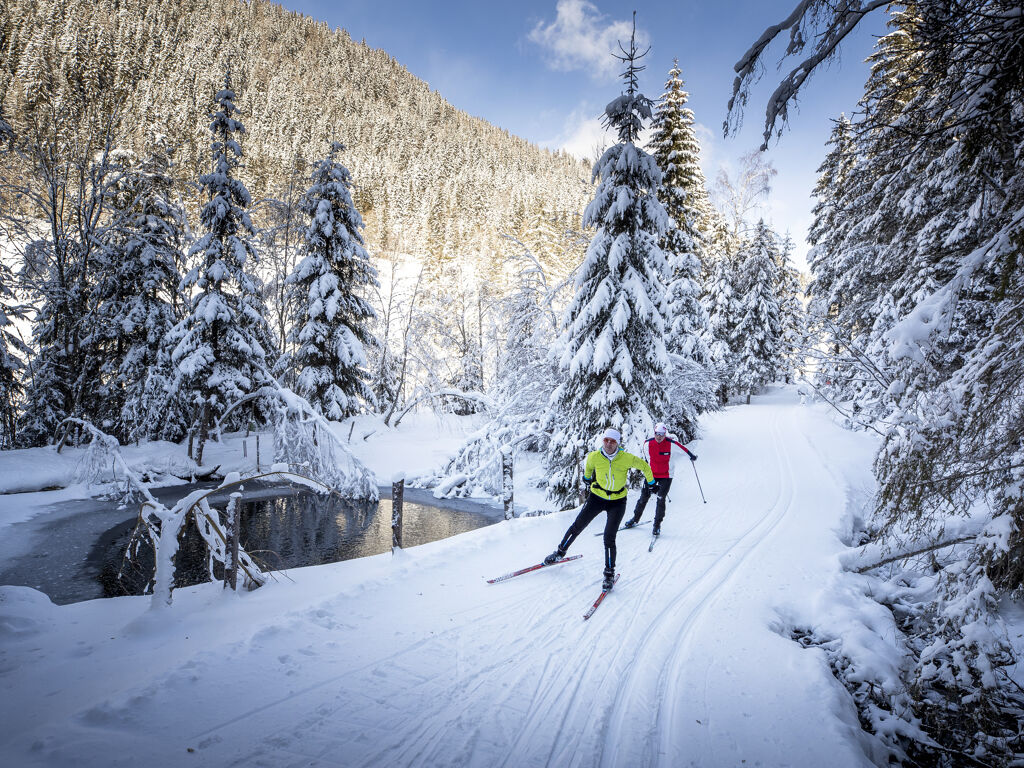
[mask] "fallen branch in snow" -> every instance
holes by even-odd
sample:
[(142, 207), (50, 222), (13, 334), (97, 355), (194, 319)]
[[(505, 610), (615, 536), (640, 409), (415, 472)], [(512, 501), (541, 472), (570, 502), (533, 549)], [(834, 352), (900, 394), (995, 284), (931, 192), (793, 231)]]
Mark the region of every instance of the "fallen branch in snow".
[(957, 538), (941, 542), (915, 550), (898, 554), (887, 558), (869, 565), (863, 566), (855, 569), (855, 573), (864, 573), (875, 568), (900, 560), (904, 560), (917, 555), (951, 546), (957, 544), (975, 540), (977, 535), (968, 535)]
[(821, 392), (822, 391), (811, 381), (805, 378), (804, 383), (808, 384), (815, 392), (816, 396), (823, 400), (835, 410), (851, 422), (870, 429), (885, 438), (883, 433), (871, 424), (863, 421), (858, 420), (851, 414), (846, 413), (845, 411)]
[(485, 409), (494, 411), (495, 406), (494, 401), (479, 392), (446, 388), (435, 391), (423, 393), (406, 404), (395, 420), (389, 425), (396, 428), (404, 416), (418, 404), (425, 400), (446, 397), (451, 397), (483, 405)]

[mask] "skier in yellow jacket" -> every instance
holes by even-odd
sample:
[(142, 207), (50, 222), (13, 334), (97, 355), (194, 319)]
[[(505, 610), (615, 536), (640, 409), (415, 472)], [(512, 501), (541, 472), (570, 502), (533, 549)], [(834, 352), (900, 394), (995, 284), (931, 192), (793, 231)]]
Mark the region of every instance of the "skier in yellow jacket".
[(563, 558), (572, 543), (587, 526), (604, 510), (607, 514), (604, 535), (605, 556), (603, 590), (610, 590), (614, 581), (616, 550), (616, 535), (626, 509), (627, 490), (626, 485), (628, 470), (632, 468), (641, 470), (650, 488), (655, 484), (651, 466), (641, 458), (625, 451), (620, 446), (621, 436), (618, 430), (609, 427), (603, 435), (602, 448), (591, 452), (587, 455), (583, 480), (589, 489), (589, 494), (576, 519), (566, 532), (558, 548), (544, 559), (545, 564), (551, 564)]

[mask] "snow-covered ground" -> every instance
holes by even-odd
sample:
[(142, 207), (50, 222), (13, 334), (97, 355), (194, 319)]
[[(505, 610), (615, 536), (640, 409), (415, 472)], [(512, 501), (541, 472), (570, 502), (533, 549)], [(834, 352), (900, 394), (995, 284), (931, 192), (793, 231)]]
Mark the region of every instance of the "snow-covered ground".
[[(674, 484), (662, 538), (649, 554), (649, 525), (619, 534), (619, 583), (590, 622), (581, 617), (599, 591), (603, 555), (598, 521), (572, 547), (582, 559), (491, 586), (484, 579), (537, 561), (553, 549), (573, 517), (572, 512), (517, 519), (402, 552), (300, 570), (253, 593), (231, 594), (212, 584), (177, 592), (170, 610), (153, 612), (148, 597), (99, 600), (58, 607), (40, 593), (21, 587), (0, 587), (0, 753), (11, 766), (572, 766), (866, 766), (872, 763), (849, 696), (833, 678), (821, 650), (803, 648), (788, 638), (789, 628), (827, 625), (830, 633), (877, 619), (874, 607), (840, 570), (841, 537), (871, 488), (872, 438), (838, 429), (825, 411), (801, 405), (792, 390), (776, 390), (745, 405), (705, 417), (703, 438), (692, 445), (708, 503), (702, 504), (690, 466), (683, 466)], [(458, 443), (447, 426), (428, 418), (407, 428), (402, 441), (412, 462), (438, 456)], [(362, 440), (374, 463), (385, 463), (390, 434)]]

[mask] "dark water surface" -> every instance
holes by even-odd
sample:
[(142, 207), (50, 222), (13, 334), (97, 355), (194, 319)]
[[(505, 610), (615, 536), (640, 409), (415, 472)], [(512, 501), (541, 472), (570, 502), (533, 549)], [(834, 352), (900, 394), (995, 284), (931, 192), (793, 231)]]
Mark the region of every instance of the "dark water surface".
[[(46, 593), (57, 605), (124, 593), (122, 586), (113, 582), (138, 515), (138, 509), (91, 499), (60, 503), (30, 520), (7, 527), (0, 543), (0, 585), (26, 585)], [(265, 570), (277, 570), (353, 559), (390, 551), (392, 536), (390, 487), (381, 489), (380, 503), (366, 503), (320, 495), (301, 489), (262, 486), (254, 483), (244, 489), (240, 542)], [(403, 547), (411, 547), (489, 525), (504, 519), (500, 506), (468, 500), (435, 500), (429, 491), (406, 488), (403, 510)], [(195, 575), (187, 581), (205, 580), (205, 559), (200, 549), (184, 542), (178, 569)], [(161, 502), (170, 505), (197, 487), (179, 486), (154, 492)], [(212, 507), (223, 510), (227, 502), (227, 493), (210, 497)]]

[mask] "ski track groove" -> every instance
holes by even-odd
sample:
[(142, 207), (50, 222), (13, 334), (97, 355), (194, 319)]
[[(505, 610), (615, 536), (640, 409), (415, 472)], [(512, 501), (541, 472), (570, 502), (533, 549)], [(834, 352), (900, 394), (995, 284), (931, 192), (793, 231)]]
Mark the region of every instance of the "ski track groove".
[[(362, 675), (381, 667), (394, 668), (401, 657), (418, 653), (428, 644), (462, 631), (460, 627), (454, 627), (436, 635), (422, 638), (390, 655), (370, 660), (359, 666), (347, 669), (337, 674), (304, 687), (268, 703), (253, 707), (240, 714), (212, 726), (190, 737), (190, 741), (197, 741), (213, 734), (222, 729), (248, 720), (254, 716), (262, 714), (299, 698), (303, 698), (339, 680)], [(522, 595), (504, 606), (517, 608), (537, 604), (535, 592), (524, 591)], [(471, 607), (461, 613), (471, 613), (475, 611), (485, 616), (492, 614), (495, 605), (498, 601)], [(345, 704), (332, 706), (325, 714), (320, 715), (306, 726), (317, 725), (327, 720)], [(265, 743), (274, 742), (285, 727), (261, 739)], [(484, 672), (497, 667), (508, 661), (504, 660), (484, 668)], [(365, 765), (370, 766), (383, 764), (375, 761), (378, 757), (371, 757)], [(545, 612), (549, 615), (560, 611), (553, 605)], [(258, 756), (261, 752), (253, 752), (250, 756)], [(298, 730), (306, 730), (305, 726)]]
[[(525, 644), (509, 648), (506, 655), (479, 670), (474, 680), (491, 694), (486, 673), (506, 665), (515, 663), (515, 657), (522, 655), (529, 657), (546, 648), (559, 639), (548, 631), (553, 622), (563, 615), (565, 608), (580, 590), (574, 590), (570, 584), (563, 584), (559, 591), (565, 599), (553, 598), (550, 602), (538, 603), (535, 589), (525, 593), (520, 603), (541, 606), (533, 612), (528, 621), (519, 625), (519, 630), (532, 639)], [(394, 762), (394, 746), (383, 746), (377, 753), (368, 756), (363, 765), (370, 766), (387, 764), (394, 765), (416, 765), (416, 762)], [(431, 699), (440, 703), (441, 714), (454, 697), (459, 697), (465, 685), (444, 686)], [(559, 696), (561, 686), (551, 685), (551, 675), (546, 672), (539, 678), (533, 700), (552, 692)], [(489, 706), (493, 711), (501, 708), (497, 701), (505, 702), (519, 691), (518, 685), (530, 672), (526, 671), (516, 679), (516, 685), (510, 685), (505, 695), (496, 700), (493, 695), (489, 696)], [(410, 733), (403, 733), (399, 738), (407, 751), (423, 738), (423, 726)], [(488, 615), (493, 613), (493, 605), (481, 606), (481, 611)], [(461, 632), (461, 626), (444, 632), (442, 637)], [(518, 757), (513, 749), (511, 754), (505, 758), (505, 765), (510, 758), (514, 760)], [(429, 713), (420, 711), (415, 717), (424, 719)], [(546, 670), (552, 663), (549, 655), (546, 654)], [(386, 660), (381, 660), (378, 665), (386, 664)], [(398, 652), (397, 657), (409, 651)], [(451, 751), (442, 745), (443, 751)], [(423, 764), (433, 764), (429, 760)]]
[[(285, 751), (277, 740), (334, 731), (352, 706), (343, 686), (331, 702), (314, 693), (338, 680), (372, 676), (377, 669), (412, 677), (416, 664), (401, 664), (431, 650), (431, 644), (456, 648), (471, 676), (454, 675), (443, 666), (404, 689), (402, 703), (373, 700), (375, 706), (386, 708), (396, 725), (371, 747), (348, 734), (332, 737), (354, 766), (489, 765), (501, 768), (540, 765), (619, 765), (617, 752), (634, 755), (642, 766), (676, 766), (683, 757), (676, 748), (678, 716), (685, 707), (703, 706), (704, 756), (710, 755), (707, 701), (708, 670), (703, 671), (704, 693), (700, 702), (684, 700), (684, 683), (694, 635), (708, 606), (790, 511), (795, 491), (792, 460), (783, 448), (780, 424), (785, 410), (771, 405), (770, 445), (774, 450), (778, 482), (774, 499), (766, 510), (698, 573), (687, 573), (698, 558), (709, 556), (708, 543), (743, 509), (726, 500), (715, 515), (699, 515), (703, 505), (673, 511), (686, 538), (672, 534), (652, 553), (647, 553), (648, 536), (635, 542), (619, 533), (620, 570), (625, 553), (627, 592), (608, 595), (615, 605), (584, 623), (580, 616), (596, 594), (583, 561), (581, 573), (571, 570), (550, 578), (544, 600), (537, 601), (539, 587), (511, 584), (486, 585), (496, 594), (460, 612), (461, 623), (309, 686), (194, 735), (195, 740), (297, 698), (307, 698), (310, 717), (299, 727), (273, 729), (247, 757), (263, 759)], [(515, 630), (523, 639), (502, 645), (500, 655), (486, 661), (495, 648), (461, 650), (458, 637), (466, 623), (492, 623), (497, 637)], [(645, 611), (655, 593), (671, 588), (680, 577), (688, 579), (669, 604), (651, 617)], [(743, 491), (764, 486), (764, 474), (751, 473), (733, 482), (729, 495), (742, 499), (757, 495)], [(517, 669), (497, 691), (488, 683), (495, 670)], [(623, 640), (610, 648), (591, 633), (613, 634)], [(495, 720), (503, 721), (499, 743), (480, 728), (492, 728)], [(653, 712), (650, 723), (637, 724), (637, 712)], [(751, 447), (755, 451), (770, 451), (768, 439)], [(521, 662), (544, 658), (542, 670)], [(469, 729), (464, 712), (478, 713)], [(477, 752), (479, 741), (488, 742), (489, 752)], [(453, 711), (452, 701), (462, 701), (465, 707)], [(677, 639), (665, 644), (665, 632)], [(610, 690), (609, 704), (600, 700)]]
[[(599, 727), (613, 719), (618, 703), (630, 688), (620, 682), (622, 677), (619, 660), (624, 654), (632, 657), (625, 662), (627, 669), (634, 665), (636, 660), (645, 656), (644, 652), (660, 629), (659, 624), (667, 624), (677, 611), (671, 606), (654, 618), (654, 631), (645, 631), (639, 649), (620, 644), (612, 654), (612, 662), (604, 666), (604, 672), (592, 688), (598, 691), (606, 688), (609, 681), (616, 692), (613, 705), (604, 712), (601, 723), (595, 730), (609, 734), (596, 746), (600, 751), (599, 762), (604, 763), (608, 743), (616, 743), (607, 729)], [(652, 568), (663, 577), (678, 569), (680, 560), (704, 545), (718, 526), (711, 524), (703, 527), (703, 537), (674, 559), (661, 555), (647, 566), (648, 575), (644, 581), (644, 570), (638, 566), (631, 574), (630, 583), (643, 584), (643, 595), (638, 599), (631, 595), (626, 595), (634, 605), (628, 617), (611, 613), (603, 622), (620, 625), (626, 629), (636, 626), (647, 598), (664, 585), (665, 578), (653, 578), (649, 572)], [(564, 737), (572, 733), (571, 744), (556, 744), (563, 752), (570, 751), (569, 765), (578, 765), (588, 751), (581, 740), (591, 730), (585, 727), (570, 729), (566, 724), (581, 708), (584, 714), (580, 721), (585, 725), (590, 717), (594, 706), (593, 696), (587, 696), (583, 702), (579, 696), (574, 695), (569, 702), (570, 711), (566, 711), (561, 720), (561, 727), (556, 731)], [(679, 594), (678, 600), (695, 590), (728, 555), (751, 536), (771, 513), (782, 494), (781, 487), (777, 491), (776, 499), (765, 514), (751, 525), (739, 538)], [(551, 719), (551, 714), (543, 707), (537, 707), (535, 702), (533, 719)], [(545, 765), (565, 765), (564, 761), (556, 760), (553, 748)], [(649, 554), (645, 550), (634, 557), (630, 562), (638, 564)], [(514, 746), (502, 766), (519, 757)], [(602, 629), (594, 631), (617, 632), (617, 628), (599, 625)], [(704, 604), (717, 589), (700, 600)], [(742, 558), (730, 569), (729, 574), (742, 562)], [(596, 676), (588, 660), (592, 679)], [(593, 657), (595, 651), (591, 651), (587, 658)], [(752, 483), (749, 479), (743, 485)]]
[[(757, 534), (753, 545), (744, 551), (730, 570), (724, 575), (715, 591), (719, 591), (731, 581), (745, 560), (760, 547), (791, 510), (795, 491), (794, 473), (788, 451), (782, 449), (781, 431), (779, 427), (783, 411), (778, 410), (772, 423), (773, 444), (780, 481), (779, 494), (772, 509), (754, 528), (750, 534)], [(661, 728), (661, 761), (668, 766), (678, 765), (682, 755), (675, 755), (669, 735), (676, 730), (673, 726), (680, 721), (678, 712), (682, 698), (679, 694), (694, 629), (710, 598), (710, 593), (688, 616), (677, 650), (671, 661), (671, 674), (664, 676), (673, 683), (668, 697), (662, 700), (668, 703), (667, 723)], [(709, 718), (707, 711), (707, 680), (708, 670), (705, 669), (704, 693), (701, 703), (704, 709), (702, 721), (706, 726), (701, 729), (705, 742), (705, 755), (711, 755), (710, 733), (707, 725)]]
[[(603, 766), (619, 764), (615, 751), (635, 728), (627, 727), (627, 721), (639, 707), (637, 703), (648, 703), (657, 714), (657, 725), (646, 730), (648, 737), (641, 753), (654, 764), (679, 765), (672, 739), (677, 721), (676, 710), (682, 696), (678, 688), (681, 671), (688, 657), (685, 652), (688, 639), (698, 624), (700, 616), (716, 594), (725, 587), (747, 558), (782, 520), (791, 507), (793, 483), (790, 466), (786, 482), (782, 481), (782, 456), (778, 425), (782, 413), (776, 410), (771, 423), (772, 441), (780, 478), (775, 497), (765, 512), (701, 573), (689, 582), (666, 608), (647, 622), (642, 641), (627, 662), (602, 745), (599, 764)], [(651, 646), (672, 648), (666, 658), (652, 663), (653, 654), (649, 650)], [(649, 691), (650, 684), (644, 680), (652, 668), (663, 671), (654, 678), (654, 692)], [(676, 642), (667, 644), (654, 641), (666, 632), (677, 638)], [(688, 600), (695, 595), (697, 599), (687, 612), (680, 610), (680, 602)], [(686, 555), (681, 553), (664, 567), (672, 571)], [(650, 577), (645, 597), (662, 581)], [(715, 526), (705, 529), (701, 544), (709, 538)], [(733, 552), (741, 552), (730, 565), (726, 561)], [(657, 751), (651, 750), (653, 740), (659, 742)], [(744, 547), (753, 536), (754, 544)], [(634, 611), (634, 621), (638, 619), (638, 611)]]

